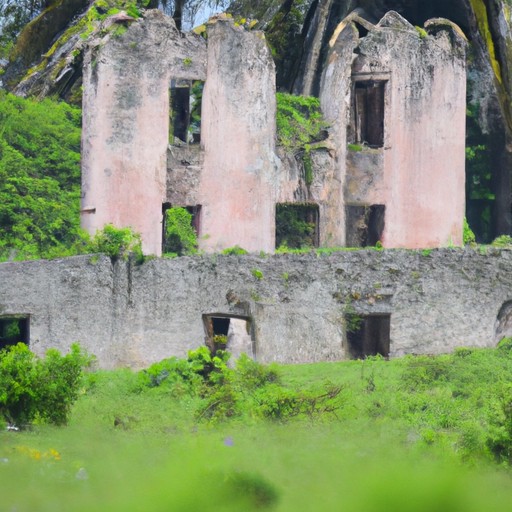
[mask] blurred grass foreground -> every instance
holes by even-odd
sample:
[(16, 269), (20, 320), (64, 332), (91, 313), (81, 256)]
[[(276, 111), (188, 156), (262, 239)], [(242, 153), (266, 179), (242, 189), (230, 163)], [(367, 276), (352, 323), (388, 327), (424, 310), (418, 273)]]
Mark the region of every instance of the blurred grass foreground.
[(185, 360), (169, 359), (139, 373), (126, 370), (85, 372), (78, 398), (70, 413), (67, 426), (55, 426), (38, 420), (17, 430), (0, 430), (0, 512), (87, 511), (361, 511), (512, 511), (512, 344), (506, 340), (495, 350), (460, 349), (450, 356), (408, 357), (390, 361), (377, 358), (346, 362), (264, 367), (244, 358), (235, 368), (228, 368), (222, 351), (210, 358), (201, 348)]

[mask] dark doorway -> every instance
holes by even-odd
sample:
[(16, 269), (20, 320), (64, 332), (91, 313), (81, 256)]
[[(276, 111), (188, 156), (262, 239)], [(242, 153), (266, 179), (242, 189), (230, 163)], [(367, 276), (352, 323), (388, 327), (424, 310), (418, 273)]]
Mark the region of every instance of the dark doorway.
[(369, 206), (363, 205), (346, 205), (346, 245), (349, 247), (364, 247), (375, 246), (382, 239), (385, 223), (385, 205), (373, 205)]
[(276, 205), (276, 248), (284, 246), (293, 249), (297, 249), (311, 247), (318, 247), (319, 243), (319, 207), (315, 204), (306, 204), (282, 203)]
[(354, 85), (354, 105), (355, 137), (355, 143), (361, 144), (365, 144), (371, 147), (382, 147), (384, 142), (384, 105), (385, 81), (356, 81)]
[(251, 317), (231, 315), (218, 313), (217, 314), (203, 315), (203, 320), (206, 336), (206, 344), (214, 355), (218, 349), (228, 350), (231, 354), (233, 360), (237, 359), (243, 352), (253, 358), (254, 352), (251, 330)]
[(169, 203), (163, 203), (162, 208), (162, 213), (163, 217), (162, 224), (162, 253), (174, 253), (179, 255), (192, 254), (197, 248), (197, 237), (199, 237), (201, 205), (187, 206), (173, 206)]
[(358, 316), (352, 315), (346, 318), (347, 324), (347, 331), (348, 353), (351, 359), (361, 359), (367, 356), (371, 356), (380, 355), (388, 358), (390, 350), (390, 314), (375, 314), (373, 315), (364, 315)]
[(26, 316), (11, 316), (9, 317), (0, 317), (0, 349), (17, 344), (17, 343), (22, 342), (29, 346), (29, 318)]

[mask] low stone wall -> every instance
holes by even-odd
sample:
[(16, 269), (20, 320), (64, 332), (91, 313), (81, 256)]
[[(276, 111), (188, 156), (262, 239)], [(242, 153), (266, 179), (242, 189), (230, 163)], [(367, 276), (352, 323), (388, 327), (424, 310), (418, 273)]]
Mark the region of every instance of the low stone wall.
[[(503, 304), (512, 299), (512, 251), (488, 248), (486, 254), (470, 249), (443, 249), (428, 251), (387, 250), (383, 251), (365, 250), (337, 252), (330, 255), (276, 255), (263, 257), (214, 255), (150, 260), (141, 265), (120, 261), (113, 264), (107, 256), (83, 256), (51, 261), (8, 262), (0, 264), (1, 295), (0, 300), (0, 318), (12, 315), (30, 315), (30, 346), (38, 354), (50, 347), (66, 350), (76, 340), (98, 357), (101, 367), (128, 366), (138, 368), (172, 355), (181, 356), (205, 342), (206, 330), (202, 315), (227, 316), (247, 319), (256, 360), (295, 363), (338, 360), (349, 357), (345, 327), (345, 314), (390, 314), (390, 357), (411, 353), (431, 354), (448, 352), (459, 346), (491, 346), (495, 344), (496, 321)], [(508, 330), (502, 325), (499, 332)]]

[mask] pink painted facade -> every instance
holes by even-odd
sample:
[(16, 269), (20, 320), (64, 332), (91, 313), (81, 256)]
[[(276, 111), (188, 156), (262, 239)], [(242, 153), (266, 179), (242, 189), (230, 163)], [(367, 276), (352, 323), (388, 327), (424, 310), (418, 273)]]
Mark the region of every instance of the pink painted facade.
[(201, 235), (200, 247), (206, 251), (213, 252), (238, 245), (252, 252), (263, 250), (269, 252), (274, 251), (274, 211), (276, 175), (276, 159), (275, 155), (276, 117), (275, 70), (269, 49), (262, 34), (258, 37), (227, 21), (218, 21), (208, 30), (208, 71), (203, 97), (201, 136), (204, 148), (204, 160), (198, 197), (202, 206)]
[[(434, 20), (426, 23), (426, 31), (421, 33), (396, 13), (388, 13), (376, 27), (356, 16), (351, 16), (341, 24), (331, 42), (331, 51), (323, 79), (322, 106), (333, 127), (332, 131), (338, 150), (338, 167), (340, 178), (344, 183), (345, 208), (378, 205), (385, 207), (384, 224), (380, 239), (384, 247), (422, 248), (462, 245), (462, 227), (465, 204), (465, 42), (458, 28), (446, 20)], [(364, 140), (357, 140), (356, 99), (358, 84), (383, 88), (383, 143), (371, 144)], [(362, 23), (368, 32), (364, 37), (359, 37), (358, 28)], [(334, 100), (333, 93), (337, 88), (341, 97)], [(347, 224), (345, 237), (351, 228)]]
[[(302, 161), (276, 147), (276, 123), (275, 68), (263, 33), (247, 31), (222, 16), (209, 23), (207, 41), (198, 36), (179, 34), (172, 21), (157, 11), (147, 11), (143, 20), (131, 22), (123, 35), (92, 44), (84, 63), (84, 86), (82, 226), (92, 234), (106, 224), (131, 227), (142, 235), (144, 253), (160, 255), (162, 248), (162, 205), (190, 207), (198, 212), (200, 250), (214, 252), (237, 245), (251, 252), (272, 252), (276, 245), (276, 204), (313, 204), (318, 210), (317, 240), (320, 246), (335, 246), (382, 243), (386, 247), (424, 248), (461, 244), (464, 209), (465, 85), (465, 43), (457, 27), (445, 20), (428, 21), (422, 34), (396, 13), (389, 13), (375, 26), (353, 14), (343, 21), (333, 35), (323, 72), (320, 96), (322, 109), (329, 124), (329, 136), (320, 149), (311, 152), (313, 175), (308, 181)], [(178, 142), (169, 136), (169, 87), (180, 80), (203, 81), (200, 143)]]

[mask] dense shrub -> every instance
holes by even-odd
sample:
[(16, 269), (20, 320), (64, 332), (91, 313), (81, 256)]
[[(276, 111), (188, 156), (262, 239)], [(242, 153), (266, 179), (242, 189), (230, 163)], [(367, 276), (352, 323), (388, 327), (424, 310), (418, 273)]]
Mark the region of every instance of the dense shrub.
[(82, 368), (90, 362), (90, 358), (80, 348), (77, 344), (73, 344), (69, 354), (63, 356), (55, 349), (48, 350), (45, 358), (41, 359), (34, 355), (25, 344), (21, 343), (0, 351), (0, 414), (6, 421), (19, 427), (23, 427), (36, 420), (59, 425), (66, 424), (71, 407), (77, 398), (82, 374)]
[(59, 252), (65, 255), (80, 237), (79, 224), (81, 111), (66, 104), (47, 100), (38, 102), (17, 97), (0, 91), (0, 258), (29, 258), (50, 257)]
[(126, 259), (131, 255), (135, 256), (136, 261), (142, 261), (143, 257), (141, 242), (141, 238), (139, 234), (134, 232), (131, 228), (117, 228), (109, 224), (97, 232), (90, 243), (87, 248), (88, 252), (105, 254), (109, 256), (113, 259), (121, 258)]
[(185, 208), (179, 207), (174, 207), (167, 210), (165, 214), (165, 229), (164, 252), (179, 255), (185, 255), (194, 254), (197, 250), (197, 236), (192, 224), (192, 214), (188, 212)]
[(327, 383), (320, 388), (295, 390), (282, 385), (276, 365), (261, 365), (242, 353), (233, 369), (227, 366), (230, 354), (224, 350), (217, 349), (214, 355), (204, 346), (188, 353), (187, 359), (170, 358), (155, 364), (139, 373), (139, 382), (143, 388), (164, 388), (176, 396), (185, 391), (202, 399), (195, 413), (198, 420), (221, 421), (238, 416), (249, 416), (284, 421), (296, 416), (318, 417), (326, 413), (335, 413), (343, 404), (340, 394), (342, 387)]
[(322, 132), (326, 127), (320, 108), (320, 103), (318, 99), (313, 97), (296, 96), (285, 93), (277, 93), (277, 129), (278, 143), (286, 149), (295, 152), (300, 150), (304, 150), (306, 145), (316, 141), (321, 140), (323, 136)]

